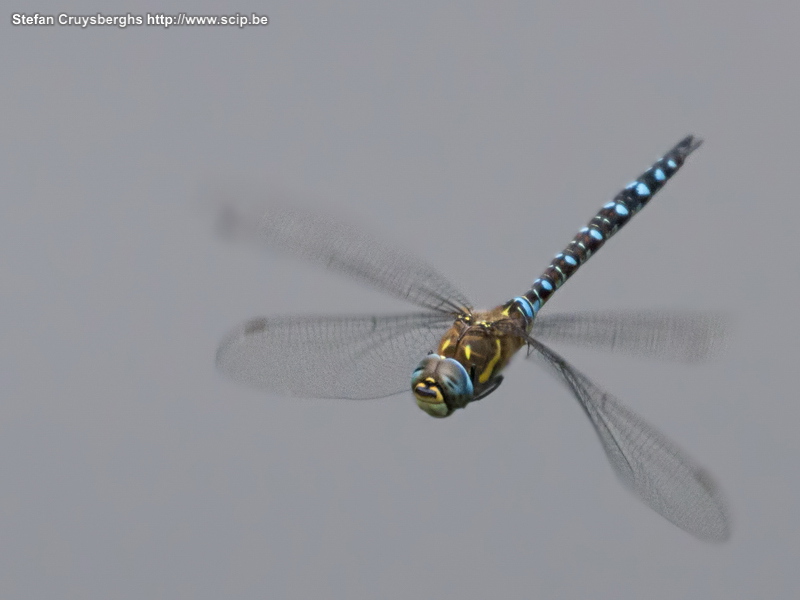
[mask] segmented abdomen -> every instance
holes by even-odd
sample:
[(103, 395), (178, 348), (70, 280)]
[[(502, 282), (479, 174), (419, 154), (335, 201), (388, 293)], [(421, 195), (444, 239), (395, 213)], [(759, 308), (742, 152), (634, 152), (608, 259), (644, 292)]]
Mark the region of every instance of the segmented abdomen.
[[(612, 236), (629, 221), (631, 217), (643, 208), (648, 202), (679, 169), (688, 155), (702, 144), (702, 140), (690, 135), (685, 138), (615, 196), (613, 201), (607, 203), (587, 225), (579, 231), (563, 252), (559, 253), (538, 279), (534, 281), (530, 290), (522, 297), (515, 299), (524, 315), (533, 317), (558, 288), (566, 281)], [(525, 299), (529, 302), (529, 306), (523, 306)]]

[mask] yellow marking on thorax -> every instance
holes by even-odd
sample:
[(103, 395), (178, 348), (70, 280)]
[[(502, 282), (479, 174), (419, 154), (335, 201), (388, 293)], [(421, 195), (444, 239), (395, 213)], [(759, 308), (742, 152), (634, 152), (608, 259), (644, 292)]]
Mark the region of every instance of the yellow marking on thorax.
[(467, 345), (465, 345), (464, 351), (466, 359), (469, 360), (471, 357), (471, 347), (468, 343)]
[(509, 311), (511, 307), (511, 305), (509, 305), (503, 310), (501, 314), (506, 317), (509, 316)]
[(497, 349), (495, 354), (489, 362), (487, 366), (484, 370), (479, 376), (479, 383), (486, 383), (490, 378), (495, 367), (500, 359), (502, 354), (502, 350), (501, 343), (499, 339), (495, 339), (496, 347)]
[(444, 352), (447, 347), (451, 344), (451, 340), (452, 339), (448, 338), (442, 342), (440, 350), (440, 354)]

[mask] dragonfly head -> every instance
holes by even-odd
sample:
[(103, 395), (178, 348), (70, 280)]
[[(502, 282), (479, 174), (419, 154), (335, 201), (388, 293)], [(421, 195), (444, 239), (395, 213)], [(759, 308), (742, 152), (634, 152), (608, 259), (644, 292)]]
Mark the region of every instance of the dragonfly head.
[(412, 377), (412, 390), (419, 407), (431, 416), (441, 418), (448, 416), (458, 408), (462, 408), (473, 399), (473, 387), (472, 382), (464, 366), (455, 359), (445, 357), (432, 353), (427, 356), (414, 371)]

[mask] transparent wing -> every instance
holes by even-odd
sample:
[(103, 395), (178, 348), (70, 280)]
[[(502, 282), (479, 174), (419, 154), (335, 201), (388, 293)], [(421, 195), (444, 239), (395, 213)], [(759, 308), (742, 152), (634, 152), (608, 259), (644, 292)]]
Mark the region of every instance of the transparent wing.
[(383, 397), (410, 390), (411, 373), (428, 352), (435, 350), (442, 335), (453, 322), (453, 317), (434, 313), (378, 316), (342, 316), (258, 318), (248, 321), (225, 337), (217, 350), (216, 364), (221, 371), (235, 380), (257, 387), (297, 397), (363, 399)]
[(706, 358), (721, 349), (727, 328), (726, 319), (720, 314), (708, 312), (607, 311), (546, 314), (538, 316), (534, 322), (532, 335), (540, 340), (572, 343), (588, 347), (657, 358), (695, 362)]
[(612, 466), (620, 479), (652, 508), (674, 524), (701, 539), (720, 542), (726, 540), (730, 533), (730, 524), (721, 493), (708, 472), (698, 466), (676, 446), (636, 414), (622, 405), (613, 397), (596, 386), (585, 376), (570, 365), (559, 355), (538, 341), (528, 338), (533, 351), (529, 356), (538, 357), (568, 385), (591, 420)]
[(468, 312), (470, 306), (463, 294), (432, 267), (407, 252), (389, 245), (352, 226), (286, 206), (261, 204), (248, 207), (230, 202), (221, 207), (219, 224), (220, 232), (229, 237), (258, 241), (287, 254), (305, 259), (350, 276), (401, 299), (407, 300), (423, 308), (451, 313)]

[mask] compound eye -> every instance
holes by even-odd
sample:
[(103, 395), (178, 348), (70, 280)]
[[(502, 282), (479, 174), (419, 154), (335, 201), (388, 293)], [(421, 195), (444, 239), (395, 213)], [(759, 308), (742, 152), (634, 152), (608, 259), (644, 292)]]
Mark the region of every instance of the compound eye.
[(445, 400), (453, 409), (462, 408), (473, 399), (474, 393), (473, 385), (471, 379), (464, 366), (456, 360), (451, 358), (445, 358), (439, 365), (437, 370), (438, 380)]

